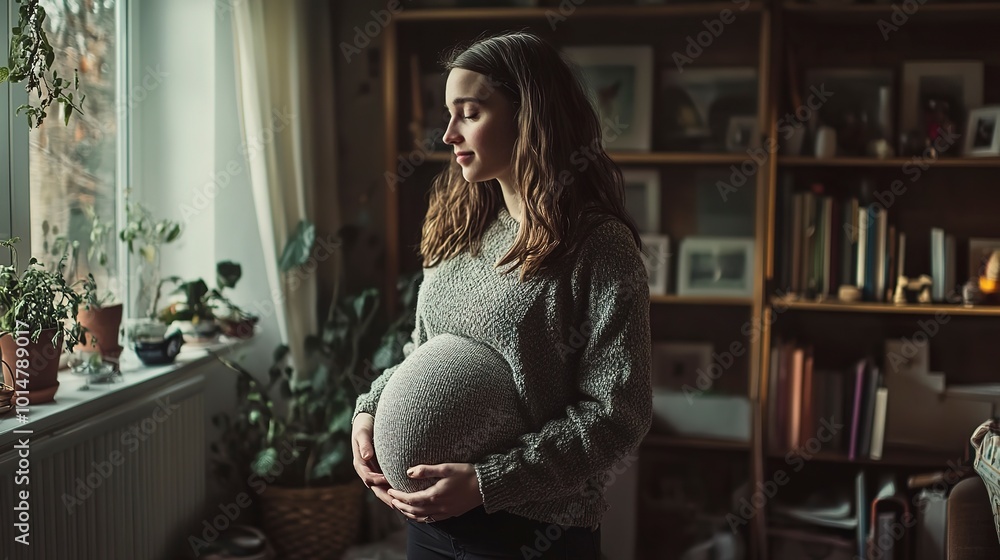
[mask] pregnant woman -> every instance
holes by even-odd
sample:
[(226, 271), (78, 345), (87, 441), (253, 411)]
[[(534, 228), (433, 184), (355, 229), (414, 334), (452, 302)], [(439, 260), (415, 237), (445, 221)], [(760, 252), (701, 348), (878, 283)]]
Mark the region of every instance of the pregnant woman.
[(354, 465), (360, 477), (382, 501), (408, 517), (408, 559), (550, 559), (596, 560), (600, 558), (600, 523), (608, 506), (603, 494), (609, 470), (625, 463), (651, 426), (649, 306), (647, 282), (637, 230), (625, 211), (622, 174), (602, 148), (602, 124), (574, 73), (550, 44), (526, 32), (484, 38), (447, 56), (446, 108), (450, 116), (443, 140), (454, 148), (455, 161), (434, 180), (420, 248), (425, 274), (418, 295), (415, 329), (403, 362), (386, 370), (358, 400), (353, 425)]

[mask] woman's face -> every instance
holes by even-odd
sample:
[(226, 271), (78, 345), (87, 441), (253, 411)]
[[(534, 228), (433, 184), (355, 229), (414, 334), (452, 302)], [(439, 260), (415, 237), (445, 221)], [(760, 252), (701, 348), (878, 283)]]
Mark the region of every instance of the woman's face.
[(449, 123), (443, 139), (448, 144), (453, 146), (458, 164), (462, 167), (463, 177), (470, 182), (479, 182), (495, 179), (509, 183), (513, 148), (517, 135), (513, 107), (506, 97), (498, 91), (499, 85), (491, 82), (488, 77), (472, 71), (457, 68), (451, 71), (446, 82), (445, 103), (450, 116)]

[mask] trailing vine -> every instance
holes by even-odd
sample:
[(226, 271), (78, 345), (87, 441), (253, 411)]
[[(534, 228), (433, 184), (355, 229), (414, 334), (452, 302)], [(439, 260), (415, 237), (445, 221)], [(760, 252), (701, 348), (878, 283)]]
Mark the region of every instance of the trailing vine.
[(75, 69), (72, 81), (59, 76), (57, 71), (50, 69), (56, 56), (44, 30), (46, 11), (37, 0), (15, 0), (19, 5), (19, 22), (12, 28), (7, 67), (0, 67), (0, 85), (8, 80), (14, 83), (24, 82), (30, 97), (33, 92), (39, 100), (37, 107), (29, 102), (18, 107), (15, 114), (19, 115), (23, 112), (28, 116), (29, 128), (39, 128), (48, 114), (47, 110), (55, 103), (63, 105), (57, 107), (62, 114), (64, 125), (68, 125), (70, 117), (74, 111), (83, 115), (81, 108), (86, 96), (80, 92), (79, 98), (74, 96), (74, 92), (79, 93), (79, 77)]

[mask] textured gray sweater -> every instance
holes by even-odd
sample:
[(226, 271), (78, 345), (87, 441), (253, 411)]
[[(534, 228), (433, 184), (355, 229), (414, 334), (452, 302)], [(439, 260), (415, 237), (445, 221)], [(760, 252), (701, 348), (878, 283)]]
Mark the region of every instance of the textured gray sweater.
[[(474, 258), (468, 251), (427, 270), (419, 290), (413, 339), (404, 354), (439, 334), (449, 333), (485, 343), (495, 349), (510, 365), (524, 422), (529, 427), (508, 450), (485, 456), (474, 462), (486, 513), (505, 510), (537, 521), (596, 528), (608, 508), (604, 492), (609, 470), (622, 464), (636, 465), (628, 458), (649, 430), (651, 419), (649, 304), (646, 272), (628, 228), (614, 219), (595, 228), (576, 252), (527, 282), (519, 282), (518, 270), (504, 275), (495, 265), (516, 239), (519, 223), (503, 208), (484, 234), (481, 254)], [(355, 415), (365, 412), (378, 416), (379, 398), (398, 366), (387, 369), (357, 401)], [(456, 439), (475, 437), (458, 421), (450, 432), (437, 434), (443, 448)], [(450, 391), (430, 384), (426, 399)]]

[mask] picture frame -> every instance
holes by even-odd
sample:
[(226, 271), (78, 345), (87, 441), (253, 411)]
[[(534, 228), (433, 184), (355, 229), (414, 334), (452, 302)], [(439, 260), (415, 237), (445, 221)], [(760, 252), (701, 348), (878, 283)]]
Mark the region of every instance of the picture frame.
[(1000, 239), (978, 238), (969, 238), (969, 266), (968, 271), (969, 275), (969, 279), (984, 275), (987, 262), (991, 255), (995, 251), (1000, 250)]
[(581, 80), (588, 90), (588, 94), (601, 120), (605, 149), (609, 151), (650, 151), (651, 147), (653, 48), (649, 46), (613, 46), (587, 47), (563, 47), (564, 57), (579, 68)]
[(670, 254), (669, 247), (669, 236), (654, 234), (642, 234), (640, 237), (643, 247), (641, 254), (648, 276), (648, 284), (651, 295), (665, 295), (668, 289), (669, 261)]
[(963, 60), (951, 61), (909, 61), (904, 63), (902, 77), (902, 106), (900, 116), (900, 133), (918, 132), (921, 138), (928, 136), (928, 130), (932, 125), (925, 122), (923, 106), (930, 100), (935, 98), (947, 101), (950, 107), (947, 111), (948, 119), (953, 122), (957, 133), (964, 134), (968, 114), (971, 110), (981, 107), (983, 103), (984, 81), (984, 65), (983, 61)]
[(726, 150), (730, 152), (740, 152), (759, 147), (760, 143), (758, 121), (756, 115), (741, 115), (731, 117), (728, 124), (725, 143)]
[(754, 256), (754, 238), (730, 237), (689, 236), (680, 241), (677, 290), (679, 296), (751, 297), (753, 292)]
[(654, 390), (661, 390), (682, 391), (685, 386), (692, 388), (697, 387), (699, 371), (707, 372), (712, 360), (713, 345), (708, 342), (670, 342), (653, 342), (651, 350), (651, 383)]
[(970, 111), (966, 128), (964, 155), (971, 157), (981, 157), (1000, 156), (1000, 105), (977, 108)]
[(657, 94), (658, 103), (663, 109), (658, 111), (657, 144), (668, 150), (687, 151), (725, 151), (731, 118), (739, 116), (756, 115), (758, 106), (757, 68), (737, 66), (735, 67), (689, 68), (680, 73), (674, 68), (663, 69)]
[(649, 234), (655, 234), (660, 232), (660, 203), (661, 187), (659, 170), (652, 168), (626, 168), (622, 170), (624, 182), (626, 209), (638, 228), (640, 233)]

